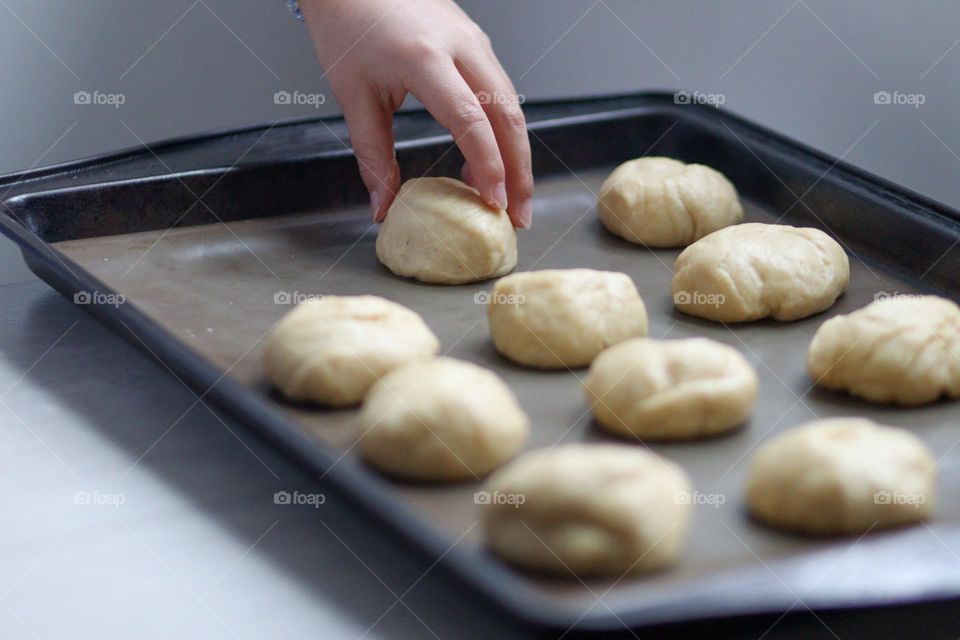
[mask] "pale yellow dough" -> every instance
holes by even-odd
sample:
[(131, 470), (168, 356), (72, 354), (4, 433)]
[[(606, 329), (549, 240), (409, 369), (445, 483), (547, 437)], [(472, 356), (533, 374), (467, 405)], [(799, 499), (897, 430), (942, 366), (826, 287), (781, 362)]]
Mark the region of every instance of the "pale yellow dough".
[(934, 509), (935, 463), (933, 456), (918, 438), (904, 429), (882, 426), (864, 418), (834, 418), (805, 424), (791, 429), (762, 444), (756, 451), (750, 463), (747, 485), (747, 500), (750, 511), (758, 520), (775, 527), (813, 535), (853, 534), (917, 522), (928, 517)]
[(439, 341), (416, 313), (400, 305), (376, 296), (327, 296), (300, 304), (281, 319), (265, 339), (262, 357), (266, 375), (286, 398), (334, 406), (345, 406), (359, 403), (369, 388), (378, 378), (399, 365), (430, 358), (439, 351)]
[(722, 229), (702, 238), (681, 252), (675, 263), (672, 290), (675, 306), (684, 313), (719, 322), (745, 322), (769, 318), (784, 321), (798, 320), (830, 308), (849, 284), (849, 261), (842, 247), (825, 233), (815, 229), (770, 224), (746, 223)]
[(614, 170), (602, 185), (599, 196), (598, 211), (601, 221), (609, 231), (632, 242), (651, 247), (676, 247), (685, 246), (721, 228), (742, 222), (743, 210), (734, 187), (722, 174), (707, 166), (698, 164), (688, 164), (667, 157), (643, 157), (623, 163)]
[(487, 545), (506, 560), (526, 568), (560, 574), (596, 575), (603, 574), (617, 576), (659, 569), (673, 563), (681, 553), (690, 517), (690, 481), (678, 465), (635, 446), (604, 444), (568, 444), (526, 454), (493, 475), (483, 490), (482, 520)]
[(599, 425), (616, 434), (648, 440), (688, 439), (710, 436), (731, 430), (744, 422), (752, 411), (757, 395), (757, 375), (749, 363), (735, 348), (704, 338), (658, 341), (646, 338), (636, 338), (621, 343), (606, 350), (595, 359), (584, 383), (585, 394)]
[(488, 206), (481, 198), (477, 190), (458, 180), (447, 178), (418, 178), (404, 183), (379, 230), (376, 245), (377, 259), (395, 274), (431, 283), (454, 285), (489, 279), (507, 274), (515, 268), (517, 261), (517, 240), (515, 230), (505, 211)]
[(944, 396), (951, 398), (960, 397), (960, 308), (952, 301), (934, 296), (898, 296), (876, 301), (848, 315), (837, 316), (823, 323), (816, 333), (808, 350), (807, 363), (808, 373), (817, 385), (827, 389), (842, 390), (872, 402), (917, 405), (932, 402)]
[(623, 273), (582, 269), (536, 271), (513, 274), (498, 281), (490, 295), (488, 318), (493, 342), (500, 353), (516, 363), (539, 368), (560, 368), (586, 366), (605, 348), (629, 338), (647, 335), (647, 314), (637, 289), (630, 277)]
[(358, 421), (361, 432), (360, 451), (365, 461), (387, 474), (409, 479), (434, 481), (472, 479), (486, 474), (516, 455), (526, 440), (529, 430), (529, 420), (509, 388), (495, 373), (467, 362), (446, 357), (401, 366), (387, 374), (374, 384), (364, 402)]

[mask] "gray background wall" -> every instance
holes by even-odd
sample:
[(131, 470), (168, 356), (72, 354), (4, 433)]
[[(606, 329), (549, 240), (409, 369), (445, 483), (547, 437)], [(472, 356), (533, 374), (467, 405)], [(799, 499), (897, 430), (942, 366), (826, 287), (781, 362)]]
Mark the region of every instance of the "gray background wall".
[[(464, 0), (462, 4), (490, 34), (504, 65), (528, 99), (680, 87), (725, 95), (726, 107), (826, 151), (951, 204), (960, 206), (958, 110), (960, 87), (955, 80), (960, 56), (960, 5), (933, 1), (851, 0), (840, 3), (829, 0)], [(275, 91), (328, 92), (304, 29), (284, 9), (281, 0), (166, 0), (162, 2), (105, 0), (1, 0), (0, 5), (0, 118), (4, 133), (0, 147), (0, 172), (12, 171), (206, 129), (314, 113), (314, 108), (274, 105)], [(123, 94), (127, 100), (120, 108), (74, 104), (73, 94), (81, 90)], [(923, 93), (927, 101), (920, 107), (873, 104), (877, 90)], [(318, 112), (335, 113), (337, 107), (331, 99)]]

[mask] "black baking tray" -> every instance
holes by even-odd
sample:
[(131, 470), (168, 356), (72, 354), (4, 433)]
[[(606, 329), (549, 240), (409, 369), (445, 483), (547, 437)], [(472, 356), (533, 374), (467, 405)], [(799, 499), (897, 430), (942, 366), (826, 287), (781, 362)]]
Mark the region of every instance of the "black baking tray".
[[(334, 486), (407, 543), (433, 560), (442, 556), (445, 567), (486, 600), (526, 623), (560, 630), (597, 631), (788, 611), (798, 606), (797, 592), (809, 568), (843, 562), (856, 575), (806, 592), (801, 607), (819, 610), (882, 606), (954, 598), (960, 595), (960, 568), (940, 547), (960, 539), (957, 522), (942, 522), (934, 539), (909, 530), (858, 549), (853, 559), (834, 547), (803, 555), (771, 581), (762, 558), (756, 566), (705, 577), (701, 585), (666, 598), (587, 609), (566, 603), (473, 548), (450, 548), (450, 539), (388, 495), (381, 480), (358, 466), (333, 464), (338, 455), (295, 426), (269, 399), (234, 380), (135, 305), (88, 304), (82, 307), (139, 347), (145, 346), (192, 386)], [(891, 285), (958, 298), (960, 285), (960, 214), (952, 209), (799, 144), (727, 112), (704, 105), (678, 104), (674, 93), (648, 93), (628, 96), (526, 105), (536, 176), (548, 184), (551, 176), (579, 177), (638, 155), (665, 155), (720, 168), (752, 206), (785, 223), (820, 227), (835, 236), (864, 268), (881, 272)], [(353, 211), (367, 202), (342, 119), (295, 120), (172, 140), (150, 146), (0, 178), (4, 215), (0, 217), (0, 229), (20, 246), (29, 268), (67, 297), (89, 290), (109, 294), (111, 286), (60, 248), (87, 240), (210, 224), (212, 213), (226, 222), (287, 216), (304, 212)], [(398, 157), (404, 176), (457, 175), (462, 159), (446, 133), (421, 111), (399, 114), (396, 123)], [(660, 252), (658, 260), (672, 260), (672, 254)]]

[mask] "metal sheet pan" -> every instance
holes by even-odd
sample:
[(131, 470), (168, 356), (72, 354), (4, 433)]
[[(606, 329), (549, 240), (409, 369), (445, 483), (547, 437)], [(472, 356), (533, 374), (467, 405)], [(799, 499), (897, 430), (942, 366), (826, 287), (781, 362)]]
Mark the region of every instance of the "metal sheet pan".
[[(661, 94), (529, 108), (538, 184), (534, 229), (520, 234), (520, 269), (582, 267), (618, 270), (632, 275), (649, 309), (652, 337), (708, 336), (736, 347), (752, 361), (761, 378), (760, 399), (752, 420), (735, 434), (709, 441), (653, 445), (655, 450), (685, 466), (708, 503), (698, 505), (684, 561), (671, 571), (619, 581), (544, 578), (516, 572), (481, 549), (473, 483), (439, 486), (391, 482), (362, 466), (350, 449), (358, 437), (353, 411), (332, 411), (285, 403), (271, 393), (259, 367), (259, 340), (294, 302), (315, 294), (375, 293), (409, 306), (424, 316), (449, 354), (493, 368), (515, 389), (534, 424), (529, 449), (566, 441), (611, 439), (592, 425), (579, 387), (583, 372), (536, 373), (511, 365), (496, 355), (489, 340), (484, 309), (475, 296), (491, 284), (439, 288), (397, 278), (376, 263), (374, 235), (339, 122), (303, 122), (170, 143), (149, 153), (131, 153), (5, 180), (11, 191), (3, 230), (20, 242), (33, 269), (65, 293), (100, 294), (102, 303), (84, 306), (325, 477), (424, 552), (444, 559), (452, 572), (522, 619), (550, 626), (607, 629), (706, 617), (787, 610), (800, 598), (810, 607), (833, 608), (904, 602), (960, 594), (960, 559), (953, 553), (960, 538), (959, 407), (947, 402), (916, 410), (875, 407), (811, 388), (804, 371), (805, 348), (823, 319), (861, 307), (880, 295), (926, 290), (956, 297), (958, 265), (950, 248), (960, 237), (955, 213), (713, 109), (674, 104)], [(762, 322), (728, 328), (675, 313), (668, 291), (675, 251), (640, 249), (603, 231), (594, 212), (595, 192), (614, 163), (648, 153), (707, 163), (732, 177), (743, 197), (750, 220), (819, 226), (836, 235), (851, 255), (851, 289), (829, 312), (795, 323)], [(937, 517), (930, 525), (871, 535), (865, 539), (810, 540), (768, 531), (746, 518), (741, 497), (745, 463), (755, 444), (798, 422), (834, 415), (865, 415), (913, 430), (942, 458)], [(397, 127), (404, 175), (452, 174), (460, 160), (422, 114), (403, 116)], [(127, 302), (112, 306), (109, 293), (122, 293)]]

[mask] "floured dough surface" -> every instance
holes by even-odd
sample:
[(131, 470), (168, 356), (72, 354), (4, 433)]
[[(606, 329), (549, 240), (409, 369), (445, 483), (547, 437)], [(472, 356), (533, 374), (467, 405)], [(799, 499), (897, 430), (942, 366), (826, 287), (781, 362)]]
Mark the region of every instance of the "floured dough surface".
[(300, 304), (282, 318), (265, 338), (262, 359), (267, 377), (286, 398), (333, 406), (345, 406), (359, 403), (371, 385), (384, 374), (397, 366), (434, 356), (439, 349), (439, 342), (417, 313), (398, 304), (379, 297), (365, 296), (329, 296)]
[(942, 397), (960, 398), (960, 308), (952, 301), (934, 296), (896, 296), (876, 301), (852, 313), (831, 318), (820, 326), (808, 350), (807, 363), (808, 373), (817, 385), (829, 389), (845, 391), (871, 402), (917, 405), (932, 402)]
[(624, 273), (584, 269), (535, 271), (513, 274), (498, 281), (490, 294), (488, 316), (492, 339), (499, 352), (516, 363), (539, 368), (560, 368), (586, 366), (605, 348), (629, 338), (647, 335), (647, 316), (644, 304), (632, 280)]
[(605, 444), (568, 444), (525, 454), (493, 475), (485, 487), (482, 520), (487, 545), (499, 555), (514, 564), (531, 569), (567, 575), (571, 572), (580, 575), (604, 574), (617, 576), (659, 569), (674, 562), (682, 550), (690, 515), (690, 481), (679, 466), (636, 446)]
[(458, 180), (447, 178), (418, 178), (404, 183), (379, 230), (376, 245), (377, 259), (395, 274), (437, 284), (460, 284), (484, 280), (507, 274), (515, 268), (517, 261), (517, 244), (516, 233), (506, 212), (487, 205), (475, 189)]
[(364, 402), (358, 421), (361, 430), (360, 451), (365, 461), (388, 474), (408, 479), (427, 480), (448, 480), (473, 479), (486, 474), (514, 456), (526, 440), (529, 430), (529, 420), (509, 388), (495, 373), (470, 363), (450, 358), (436, 358), (399, 367), (384, 376), (373, 385)]
[(835, 418), (805, 424), (786, 431), (759, 446), (750, 463), (747, 486), (748, 507), (755, 518), (774, 527), (815, 535), (852, 534), (917, 522), (929, 516), (934, 509), (935, 461), (928, 449), (916, 436), (906, 430), (879, 425), (864, 418)]
[(768, 318), (784, 321), (798, 320), (828, 309), (846, 289), (849, 282), (849, 261), (842, 247), (827, 235), (817, 229), (758, 223), (747, 223), (719, 230), (697, 241), (682, 252), (676, 260), (672, 285), (675, 306), (684, 313), (720, 322), (745, 322)]
[(676, 247), (685, 246), (719, 229), (742, 222), (743, 210), (734, 187), (722, 174), (707, 166), (698, 164), (688, 164), (667, 157), (643, 157), (623, 163), (614, 170), (602, 185), (599, 196), (598, 213), (603, 224), (609, 231), (632, 242), (651, 247)]
[(594, 360), (584, 384), (586, 398), (600, 426), (615, 434), (649, 440), (689, 439), (710, 436), (728, 431), (743, 423), (752, 411), (756, 399), (758, 382), (754, 369), (735, 348), (704, 338), (659, 341), (646, 338), (634, 338), (607, 349)]

